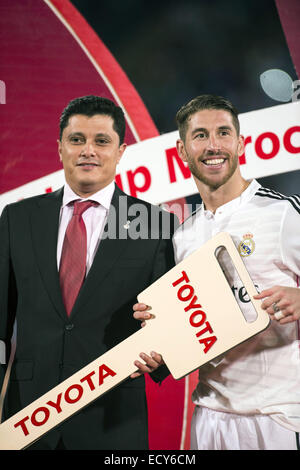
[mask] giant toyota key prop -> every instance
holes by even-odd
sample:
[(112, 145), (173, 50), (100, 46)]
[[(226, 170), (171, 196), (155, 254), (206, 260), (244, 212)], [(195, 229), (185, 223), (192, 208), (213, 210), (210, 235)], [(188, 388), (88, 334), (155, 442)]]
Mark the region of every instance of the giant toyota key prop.
[[(134, 362), (142, 351), (148, 354), (153, 350), (161, 353), (173, 377), (179, 379), (265, 329), (270, 321), (268, 314), (260, 308), (261, 302), (252, 298), (257, 291), (240, 257), (230, 236), (226, 233), (220, 233), (160, 278), (138, 296), (138, 301), (151, 306), (155, 318), (147, 322), (147, 325), (64, 381), (4, 422), (0, 426), (0, 450), (19, 450), (27, 447), (47, 432), (129, 377), (135, 370)], [(229, 255), (241, 281), (245, 287), (257, 315), (255, 320), (251, 322), (246, 320), (234, 296), (215, 253), (220, 247), (224, 247)]]

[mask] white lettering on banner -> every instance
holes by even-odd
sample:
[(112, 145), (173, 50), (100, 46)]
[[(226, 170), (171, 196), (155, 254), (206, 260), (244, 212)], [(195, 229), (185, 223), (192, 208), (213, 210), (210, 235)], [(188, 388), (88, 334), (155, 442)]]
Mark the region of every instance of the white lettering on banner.
[[(119, 165), (116, 179), (117, 185), (127, 193), (152, 203), (158, 204), (188, 196), (197, 193), (197, 189), (188, 167), (178, 156), (176, 148), (176, 141), (179, 136), (177, 131), (142, 141), (128, 147)], [(240, 158), (241, 172), (245, 179), (259, 178), (300, 169), (300, 101), (290, 103), (247, 113), (240, 114), (241, 132), (244, 137), (245, 145), (245, 153)], [(64, 184), (64, 177), (63, 170), (56, 172), (0, 195), (0, 212), (9, 203), (23, 198), (56, 190)]]

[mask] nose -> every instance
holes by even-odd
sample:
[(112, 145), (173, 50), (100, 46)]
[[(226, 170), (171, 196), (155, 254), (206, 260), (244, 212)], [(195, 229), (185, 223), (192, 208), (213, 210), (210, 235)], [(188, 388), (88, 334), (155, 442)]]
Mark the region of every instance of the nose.
[(211, 152), (218, 152), (221, 148), (221, 146), (219, 140), (217, 136), (213, 134), (210, 134), (208, 139), (207, 146), (207, 150)]
[(83, 149), (82, 149), (80, 154), (87, 157), (96, 156), (96, 153), (93, 142), (91, 142), (87, 141), (85, 144)]

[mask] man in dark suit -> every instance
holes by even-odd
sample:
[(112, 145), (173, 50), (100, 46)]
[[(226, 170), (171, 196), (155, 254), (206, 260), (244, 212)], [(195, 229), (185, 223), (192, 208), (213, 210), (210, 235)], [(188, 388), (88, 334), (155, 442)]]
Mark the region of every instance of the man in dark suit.
[[(72, 100), (63, 112), (60, 121), (59, 154), (64, 168), (66, 185), (56, 192), (30, 198), (8, 205), (2, 213), (0, 224), (0, 340), (6, 344), (6, 365), (9, 359), (11, 338), (15, 321), (17, 326), (16, 350), (4, 404), (3, 421), (17, 412), (139, 329), (139, 323), (132, 317), (132, 308), (138, 294), (173, 266), (172, 234), (177, 221), (174, 216), (147, 203), (124, 194), (114, 183), (116, 167), (124, 152), (125, 121), (123, 111), (108, 99), (89, 96)], [(147, 449), (147, 412), (144, 373), (156, 368), (161, 358), (144, 356), (144, 364), (140, 364), (137, 378), (127, 380), (45, 435), (28, 449)], [(88, 200), (95, 201), (82, 215), (86, 240), (84, 281), (77, 297), (74, 289), (61, 277), (64, 271), (72, 284), (75, 268), (62, 268), (67, 232), (76, 203), (83, 204)], [(7, 365), (1, 367), (0, 387), (3, 381)], [(75, 265), (80, 255), (75, 252)], [(153, 380), (161, 380), (158, 374)]]

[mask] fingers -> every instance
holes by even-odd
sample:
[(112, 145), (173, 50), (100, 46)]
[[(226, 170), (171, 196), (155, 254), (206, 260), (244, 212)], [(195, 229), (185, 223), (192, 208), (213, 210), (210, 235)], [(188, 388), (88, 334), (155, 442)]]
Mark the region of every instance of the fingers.
[(163, 363), (162, 356), (152, 351), (150, 356), (144, 353), (141, 353), (140, 356), (143, 360), (146, 363), (143, 363), (137, 360), (134, 363), (139, 369), (141, 372), (146, 373), (150, 373), (152, 372)]
[(150, 309), (151, 311), (151, 307), (141, 303), (138, 303), (133, 306), (134, 313), (133, 316), (136, 320), (144, 321), (149, 319), (154, 318), (154, 315), (149, 312)]
[(253, 296), (256, 299), (262, 299), (271, 295), (274, 293), (274, 289), (267, 289), (258, 294)]
[(263, 300), (261, 304), (262, 309), (266, 310), (268, 314), (273, 315), (284, 307), (283, 306), (284, 302), (282, 302), (282, 294), (278, 289), (278, 287), (273, 287), (275, 288), (265, 290), (263, 291), (259, 294), (254, 296), (255, 299), (258, 299)]
[(272, 320), (279, 322), (280, 324), (284, 324), (295, 321), (299, 318), (299, 314), (297, 313), (299, 310), (299, 303), (300, 291), (296, 288), (292, 288), (284, 286), (274, 286), (273, 288), (262, 291), (260, 294), (254, 296), (255, 299), (259, 299), (263, 300), (261, 306), (270, 316)]
[(272, 289), (268, 289), (263, 291), (259, 294), (254, 296), (255, 299), (260, 299), (260, 300), (264, 299), (261, 305), (261, 307), (265, 310), (267, 310), (269, 314), (270, 314), (274, 313), (274, 309), (272, 307), (274, 304), (279, 302), (281, 297), (278, 291), (274, 288)]
[[(164, 363), (161, 355), (153, 351), (150, 354), (150, 356), (144, 353), (141, 353), (140, 356), (145, 362), (145, 363), (138, 361), (133, 362), (138, 369), (138, 371), (132, 374), (130, 378), (135, 378), (140, 376), (146, 373), (150, 373), (154, 371), (158, 367)], [(143, 328), (146, 324), (146, 320), (156, 317), (150, 313), (151, 307), (142, 303), (138, 303), (133, 306), (134, 313), (133, 316), (136, 320), (140, 320), (142, 322), (141, 325)]]
[(145, 304), (141, 303), (137, 303), (133, 306), (133, 310), (136, 311), (143, 311), (149, 309), (150, 309), (152, 308), (148, 306)]
[(261, 305), (262, 309), (266, 311), (270, 316), (272, 320), (275, 320), (281, 323), (285, 316), (285, 310), (284, 312), (285, 302), (281, 300), (278, 296), (272, 296), (265, 300), (263, 301)]
[(294, 315), (292, 315), (286, 314), (282, 312), (283, 316), (284, 317), (278, 320), (277, 321), (281, 324), (283, 325), (284, 324), (293, 322), (297, 320), (298, 319), (294, 318)]
[(137, 359), (134, 363), (135, 365), (138, 369), (138, 371), (132, 374), (130, 378), (135, 378), (145, 374), (146, 373), (151, 373), (164, 363), (164, 362), (161, 355), (153, 351), (150, 354), (150, 356), (144, 353), (139, 354), (142, 360), (143, 358), (144, 363), (138, 360)]

